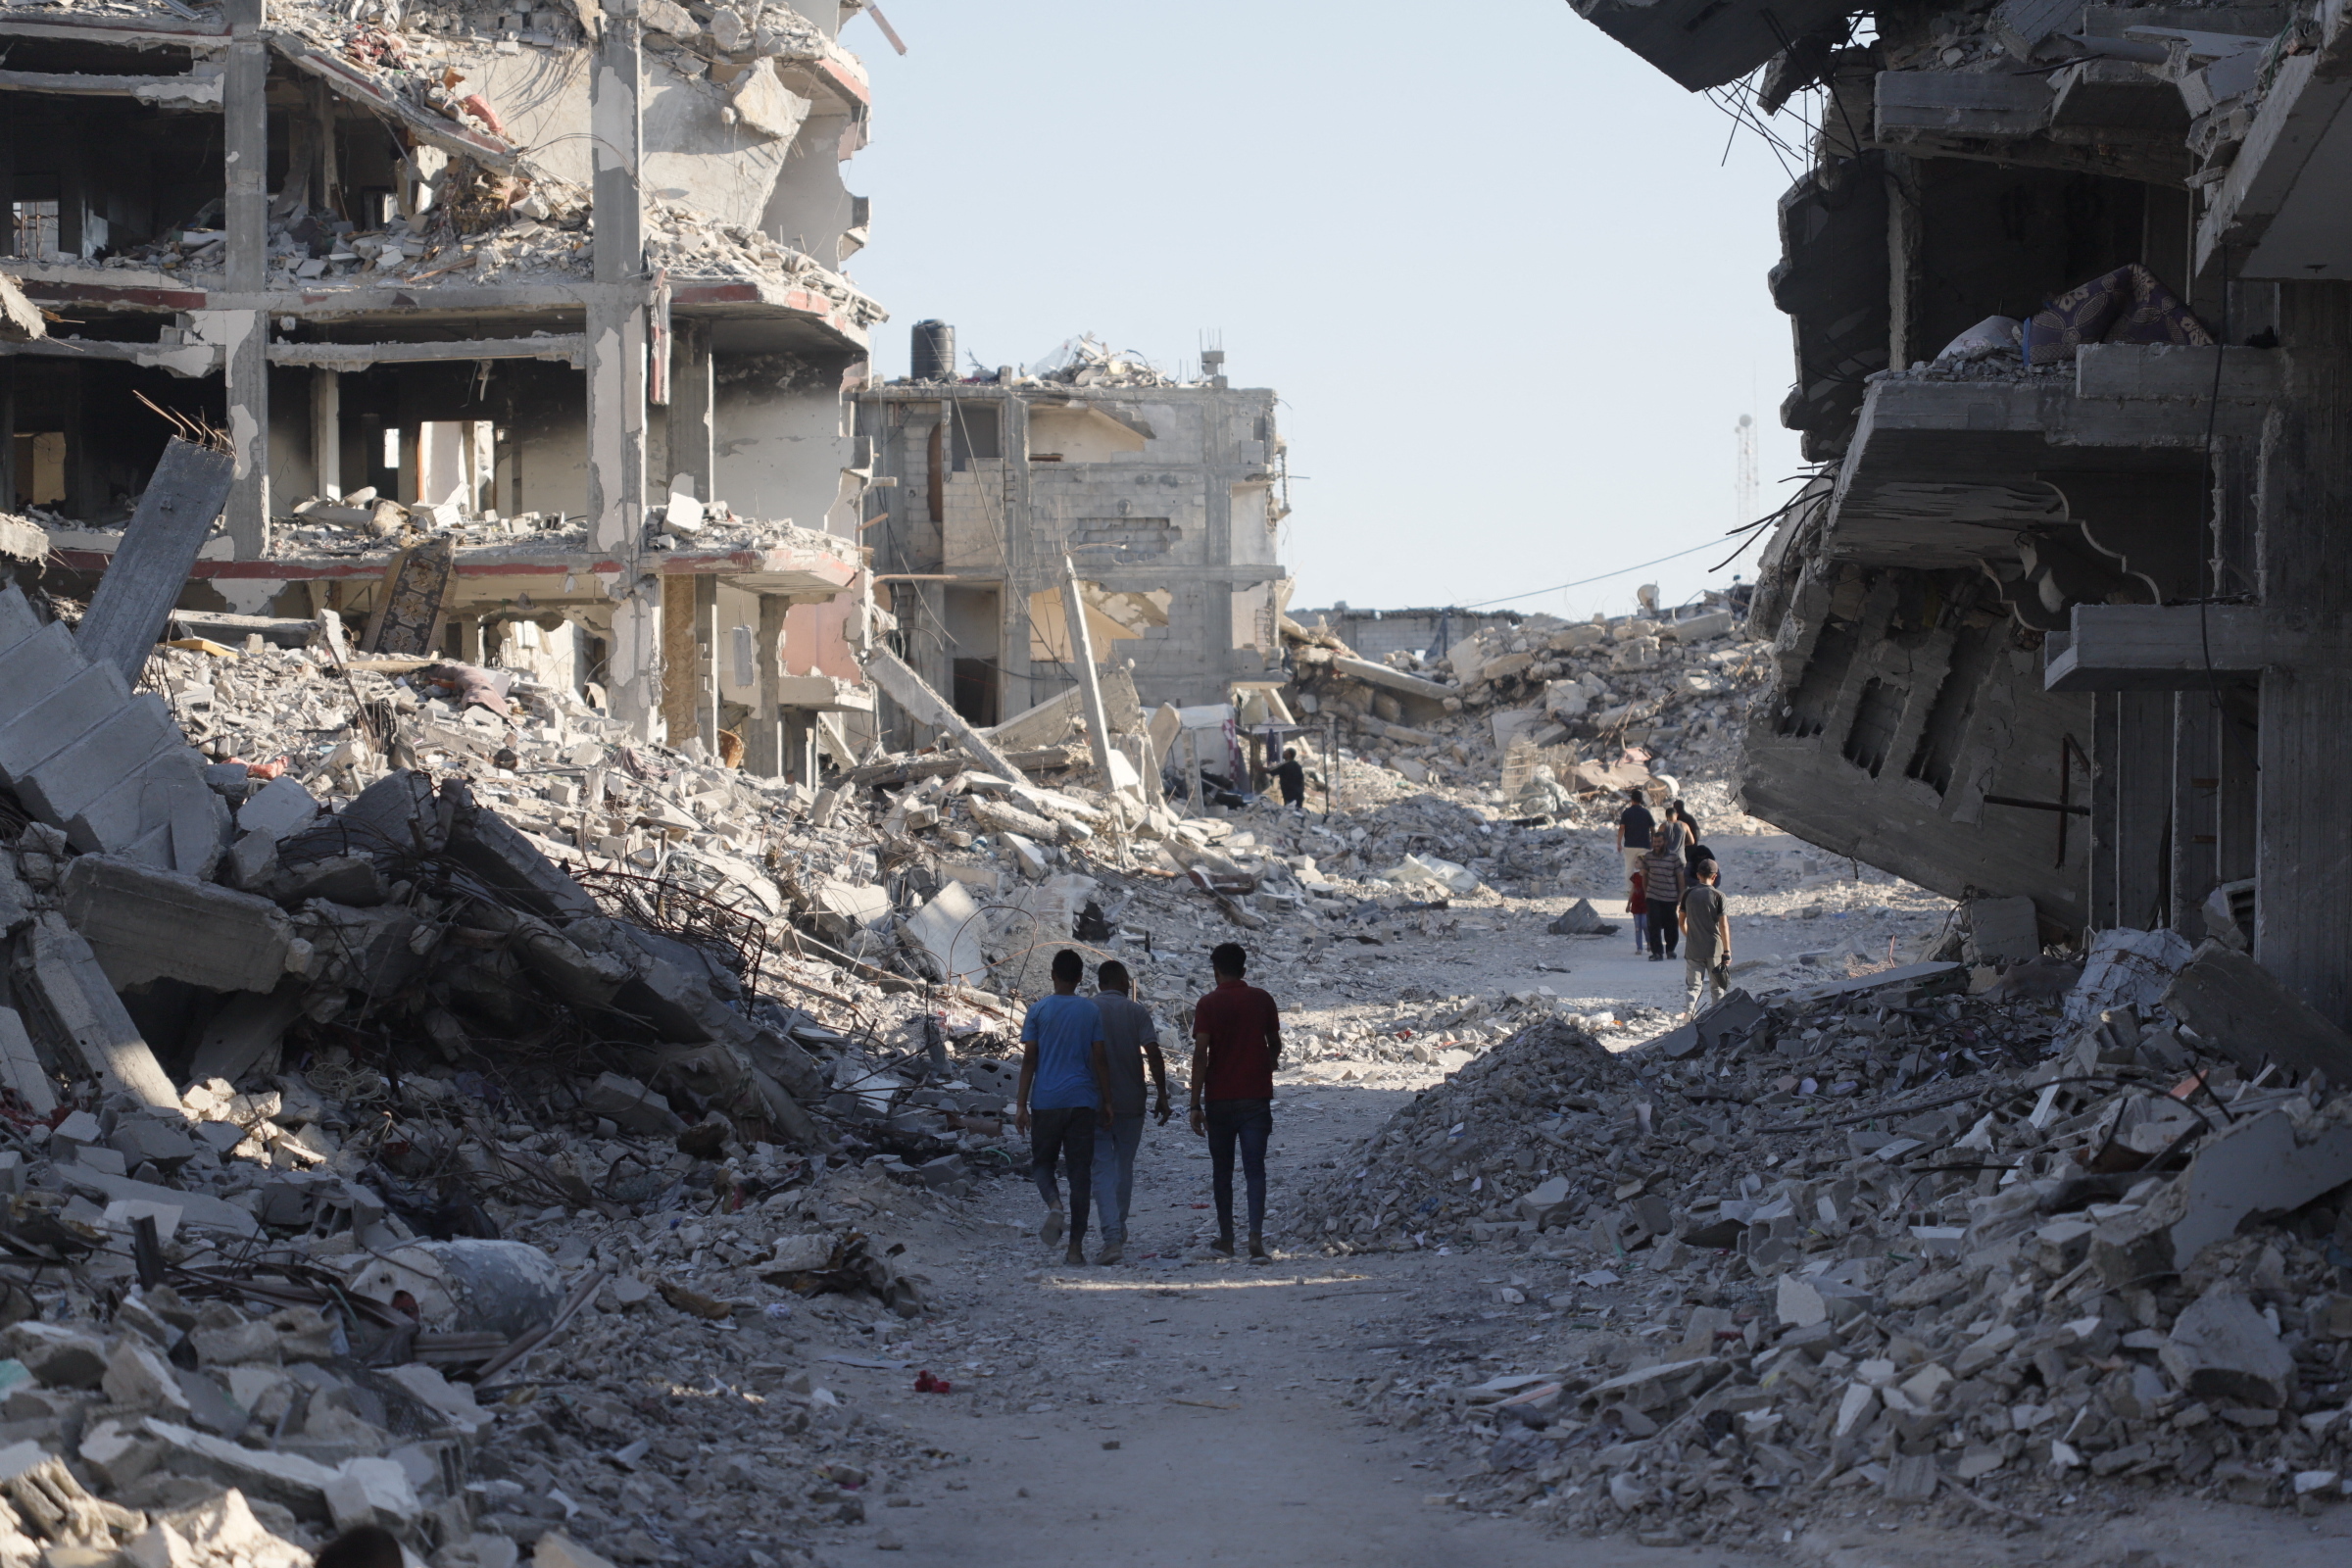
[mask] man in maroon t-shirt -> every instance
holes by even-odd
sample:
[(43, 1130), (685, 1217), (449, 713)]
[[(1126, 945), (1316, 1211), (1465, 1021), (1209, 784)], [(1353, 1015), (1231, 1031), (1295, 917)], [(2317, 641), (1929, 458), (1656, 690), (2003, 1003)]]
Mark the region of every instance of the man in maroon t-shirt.
[(1268, 993), (1245, 983), (1247, 956), (1240, 944), (1226, 943), (1212, 950), (1211, 962), (1218, 986), (1195, 1005), (1190, 1122), (1195, 1134), (1208, 1137), (1212, 1161), (1212, 1184), (1221, 1234), (1211, 1249), (1230, 1257), (1235, 1250), (1232, 1183), (1235, 1146), (1239, 1142), (1248, 1189), (1250, 1260), (1269, 1261), (1262, 1238), (1266, 1192), (1265, 1155), (1271, 1129), (1272, 1079), (1281, 1048), (1278, 1008)]

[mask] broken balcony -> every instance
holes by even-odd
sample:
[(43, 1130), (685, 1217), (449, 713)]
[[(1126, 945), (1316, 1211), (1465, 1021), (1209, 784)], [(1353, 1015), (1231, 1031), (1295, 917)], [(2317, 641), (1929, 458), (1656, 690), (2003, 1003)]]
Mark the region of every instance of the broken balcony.
[[(2164, 597), (2175, 597), (2173, 575), (2195, 571), (2197, 497), (2209, 436), (2256, 436), (2278, 378), (2275, 354), (2264, 350), (2100, 344), (2082, 346), (2073, 366), (1959, 376), (1943, 371), (1893, 372), (1874, 379), (1838, 482), (1823, 548), (1839, 561), (1934, 569), (2014, 559), (2020, 533), (2082, 523), (2101, 549), (2130, 558), (2129, 570), (2150, 575)], [(2214, 404), (2217, 354), (2221, 356), (2219, 405)]]

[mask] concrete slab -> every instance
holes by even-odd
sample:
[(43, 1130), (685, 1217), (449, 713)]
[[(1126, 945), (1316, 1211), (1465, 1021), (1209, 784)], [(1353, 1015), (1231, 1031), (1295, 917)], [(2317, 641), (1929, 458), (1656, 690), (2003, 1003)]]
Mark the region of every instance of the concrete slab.
[(143, 693), (102, 717), (73, 741), (13, 780), (24, 805), (39, 819), (60, 827), (167, 754), (187, 750), (187, 744), (162, 698)]
[(2194, 1397), (2270, 1409), (2282, 1407), (2296, 1387), (2295, 1358), (2245, 1295), (2233, 1290), (2218, 1289), (2207, 1294), (2180, 1314), (2159, 1359), (2178, 1384)]
[(18, 1010), (12, 1007), (0, 1006), (0, 1086), (15, 1093), (30, 1111), (44, 1119), (56, 1110), (57, 1101), (53, 1084), (38, 1055)]
[(59, 912), (43, 912), (31, 926), (19, 958), (16, 976), (19, 997), (39, 1018), (45, 1030), (62, 1045), (70, 1045), (105, 1089), (122, 1091), (149, 1104), (176, 1107), (180, 1098), (121, 1004), (89, 947)]
[(301, 1011), (303, 992), (300, 982), (288, 982), (266, 995), (243, 993), (231, 998), (206, 1026), (191, 1061), (189, 1077), (199, 1082), (218, 1077), (233, 1083), (270, 1053)]
[(977, 984), (986, 977), (986, 959), (980, 943), (987, 930), (978, 904), (961, 882), (949, 881), (943, 885), (939, 894), (906, 921), (906, 930), (930, 954), (948, 983)]
[(2352, 1036), (2339, 1029), (2248, 956), (2208, 940), (2174, 977), (2161, 996), (2162, 1005), (2200, 1039), (2251, 1071), (2268, 1062), (2297, 1076), (2316, 1068), (2326, 1071), (2331, 1084), (2352, 1081)]
[(94, 1169), (86, 1164), (75, 1163), (55, 1167), (66, 1186), (108, 1201), (134, 1200), (179, 1207), (182, 1225), (243, 1236), (260, 1236), (261, 1226), (250, 1211), (206, 1194), (184, 1191)]
[(171, 977), (214, 991), (271, 991), (284, 976), (295, 937), (288, 916), (270, 901), (98, 853), (74, 858), (60, 882), (61, 906), (67, 919), (84, 939), (117, 991)]
[(102, 714), (119, 708), (128, 700), (129, 692), (112, 666), (86, 666), (0, 729), (0, 776), (16, 777), (65, 747), (81, 734)]

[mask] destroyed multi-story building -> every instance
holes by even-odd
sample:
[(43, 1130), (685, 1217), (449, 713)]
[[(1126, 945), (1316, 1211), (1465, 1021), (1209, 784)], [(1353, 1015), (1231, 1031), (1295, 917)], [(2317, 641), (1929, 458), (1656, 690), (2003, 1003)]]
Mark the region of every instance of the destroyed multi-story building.
[(1289, 510), (1285, 462), (1272, 390), (1230, 386), (1220, 349), (1204, 352), (1200, 378), (1178, 382), (1140, 359), (1081, 338), (1025, 374), (1008, 368), (958, 379), (952, 328), (932, 320), (916, 324), (911, 375), (858, 393), (859, 437), (872, 445), (880, 505), (865, 524), (906, 662), (970, 723), (992, 725), (1071, 690), (1076, 678), (1064, 608), (1066, 575), (1081, 582), (1094, 658), (1131, 670), (1145, 704), (1223, 705), (1239, 684), (1281, 684), (1279, 620), (1290, 583), (1277, 558), (1278, 527)]
[(224, 431), (238, 459), (227, 508), (179, 603), (191, 616), (339, 616), (376, 652), (504, 658), (589, 692), (629, 733), (720, 751), (738, 737), (755, 771), (808, 777), (811, 711), (868, 709), (855, 657), (869, 601), (857, 526), (866, 466), (853, 448), (844, 387), (860, 382), (877, 307), (838, 270), (865, 239), (866, 202), (846, 192), (840, 166), (866, 138), (866, 74), (837, 38), (857, 0), (716, 4), (633, 0), (545, 10), (453, 3), (85, 0), (0, 16), (0, 268), (48, 318), (44, 333), (0, 333), (0, 511), (34, 514), (53, 591), (85, 596), (105, 570), (175, 418)]
[(1579, 11), (1689, 89), (1718, 91), (1757, 122), (1812, 88), (1808, 167), (1780, 203), (1784, 258), (1770, 279), (1774, 302), (1793, 318), (1798, 379), (1782, 412), (1822, 468), (1780, 524), (1753, 624), (1778, 640), (1783, 679), (1750, 728), (1746, 798), (1757, 814), (1943, 891), (2031, 895), (2050, 936), (2120, 924), (2248, 941), (2260, 961), (2333, 1019), (2352, 1015), (2352, 966), (2327, 906), (2352, 831), (2342, 796), (2352, 681), (2334, 627), (2352, 581), (2329, 543), (2343, 509), (2343, 384), (2352, 363), (2352, 249), (2343, 228), (2348, 171), (2334, 132), (2352, 41), (2342, 1), (2241, 6), (2082, 4), (2081, 0), (1869, 8), (1861, 25), (1840, 6), (1592, 0)]

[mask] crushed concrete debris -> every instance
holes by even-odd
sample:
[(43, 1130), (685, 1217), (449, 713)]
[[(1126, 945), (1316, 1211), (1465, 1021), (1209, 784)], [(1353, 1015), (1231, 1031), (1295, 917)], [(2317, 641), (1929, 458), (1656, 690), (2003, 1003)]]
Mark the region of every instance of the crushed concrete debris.
[(1947, 963), (1756, 1004), (1737, 995), (1690, 1029), (1611, 1057), (1571, 1022), (1547, 1019), (1519, 1032), (1398, 1113), (1305, 1200), (1303, 1231), (1336, 1250), (1452, 1247), (1513, 1255), (1508, 1300), (1542, 1302), (1565, 1328), (1552, 1360), (1470, 1371), (1432, 1347), (1356, 1400), (1378, 1422), (1437, 1426), (1480, 1470), (1444, 1500), (1471, 1509), (1515, 1509), (1576, 1531), (1705, 1544), (1847, 1511), (1857, 1498), (2034, 1524), (2064, 1494), (2150, 1477), (2242, 1501), (2287, 1504), (2334, 1488), (2346, 1465), (2352, 1208), (2352, 1100), (2316, 1073), (2299, 1084), (2190, 1047), (2175, 1020), (2128, 1006), (2072, 1029), (2060, 995), (2006, 1000)]

